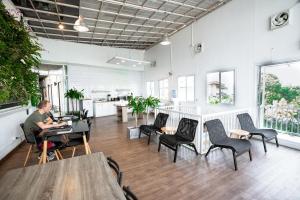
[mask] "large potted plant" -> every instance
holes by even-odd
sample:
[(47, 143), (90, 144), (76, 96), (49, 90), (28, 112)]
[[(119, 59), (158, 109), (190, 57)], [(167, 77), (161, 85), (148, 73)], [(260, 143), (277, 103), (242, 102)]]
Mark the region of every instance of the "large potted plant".
[[(72, 113), (74, 116), (74, 114), (79, 115), (78, 107), (78, 103), (80, 99), (84, 98), (83, 91), (84, 90), (79, 91), (76, 89), (75, 88), (67, 90), (66, 94), (65, 92), (65, 97), (68, 98), (71, 102), (72, 110), (73, 111), (69, 113)], [(75, 107), (74, 105), (75, 103)]]
[(137, 137), (139, 133), (138, 121), (138, 117), (139, 115), (144, 113), (146, 109), (145, 103), (145, 99), (143, 97), (137, 96), (136, 97), (131, 96), (128, 100), (128, 107), (131, 108), (132, 108), (132, 114), (135, 118), (135, 127), (128, 127), (128, 135), (130, 139), (134, 138), (138, 138)]
[(144, 102), (145, 103), (146, 111), (146, 122), (148, 125), (149, 114), (151, 109), (154, 109), (158, 107), (159, 105), (160, 100), (157, 98), (150, 96), (146, 98)]

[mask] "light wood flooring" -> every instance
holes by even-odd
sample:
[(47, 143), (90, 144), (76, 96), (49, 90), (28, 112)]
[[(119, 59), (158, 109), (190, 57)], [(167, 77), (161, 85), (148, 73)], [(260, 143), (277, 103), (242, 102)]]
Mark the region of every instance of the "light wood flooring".
[[(183, 148), (178, 152), (177, 162), (174, 165), (173, 160), (174, 152), (162, 146), (161, 152), (157, 153), (157, 144), (153, 140), (148, 147), (146, 138), (131, 140), (127, 139), (127, 126), (133, 126), (134, 122), (132, 119), (129, 123), (118, 123), (115, 116), (110, 117), (96, 118), (93, 122), (91, 139), (89, 143), (93, 152), (103, 152), (107, 156), (111, 156), (119, 163), (121, 168), (124, 173), (123, 184), (130, 185), (131, 188), (141, 200), (168, 200), (166, 199), (179, 200), (183, 199), (190, 200), (196, 199), (217, 200), (241, 200), (245, 199), (254, 200), (300, 200), (300, 152), (295, 150), (280, 146), (279, 148), (272, 144), (267, 143), (268, 153), (264, 154), (262, 142), (251, 140), (253, 161), (251, 163), (247, 153), (237, 158), (239, 171), (234, 171), (232, 156), (231, 151), (225, 150), (215, 150), (206, 158), (203, 156), (197, 156), (190, 150)], [(0, 178), (7, 170), (22, 167), (29, 145), (22, 144), (8, 156), (0, 162)], [(28, 165), (37, 164), (37, 155), (33, 154), (29, 160)], [(70, 157), (72, 152), (71, 149), (62, 152), (65, 157)], [(77, 149), (77, 156), (84, 154), (84, 147)]]

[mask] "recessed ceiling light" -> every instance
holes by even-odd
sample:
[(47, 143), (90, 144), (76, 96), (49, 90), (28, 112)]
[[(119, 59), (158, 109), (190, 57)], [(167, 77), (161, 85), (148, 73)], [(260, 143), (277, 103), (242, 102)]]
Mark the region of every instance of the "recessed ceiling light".
[(169, 45), (172, 43), (169, 41), (168, 34), (165, 34), (164, 38), (163, 39), (160, 43), (162, 45)]
[(121, 64), (117, 62), (116, 64), (118, 65)]
[(124, 61), (126, 60), (121, 60), (122, 63), (126, 62)]
[(58, 27), (61, 31), (62, 30), (64, 29), (64, 25), (61, 23), (59, 23)]
[(76, 31), (81, 32), (88, 32), (89, 30), (89, 29), (86, 25), (84, 21), (84, 20), (83, 16), (79, 16), (79, 17), (75, 22), (73, 27)]
[(137, 64), (141, 65), (143, 63), (140, 62)]

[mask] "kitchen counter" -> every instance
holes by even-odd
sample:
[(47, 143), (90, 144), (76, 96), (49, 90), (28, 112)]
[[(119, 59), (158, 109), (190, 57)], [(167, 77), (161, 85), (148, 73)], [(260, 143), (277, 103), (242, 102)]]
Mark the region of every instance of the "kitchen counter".
[[(102, 101), (94, 100), (93, 104), (94, 112), (94, 117), (99, 117), (115, 115), (117, 114), (117, 111), (116, 106), (125, 106), (129, 103), (128, 102), (123, 100), (119, 101)], [(128, 112), (128, 109), (127, 110)]]

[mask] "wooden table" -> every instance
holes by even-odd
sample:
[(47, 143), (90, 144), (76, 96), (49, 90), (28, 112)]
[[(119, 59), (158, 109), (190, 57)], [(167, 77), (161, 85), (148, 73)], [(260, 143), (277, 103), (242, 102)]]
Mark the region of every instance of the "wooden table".
[(234, 130), (230, 130), (230, 137), (235, 138), (241, 139), (243, 138), (248, 139), (248, 138), (250, 135), (250, 133), (244, 130), (238, 129), (232, 129)]
[(0, 180), (0, 200), (42, 200), (40, 199), (62, 200), (125, 200), (125, 198), (121, 188), (118, 184), (106, 160), (106, 158), (102, 152), (98, 152), (89, 155), (85, 155), (48, 163), (44, 165), (36, 165), (24, 168), (21, 168), (8, 171)]
[(162, 127), (161, 130), (163, 133), (168, 134), (175, 134), (175, 133), (177, 129), (178, 128), (172, 127)]
[(46, 129), (41, 132), (40, 135), (42, 135), (44, 139), (43, 144), (43, 148), (42, 157), (40, 160), (39, 164), (43, 163), (44, 165), (47, 161), (47, 154), (48, 138), (57, 135), (67, 134), (78, 133), (82, 133), (85, 149), (86, 154), (91, 154), (91, 151), (86, 138), (85, 132), (89, 131), (89, 129), (88, 125), (86, 121), (73, 121), (72, 124), (72, 129), (69, 131), (64, 131), (52, 130)]

